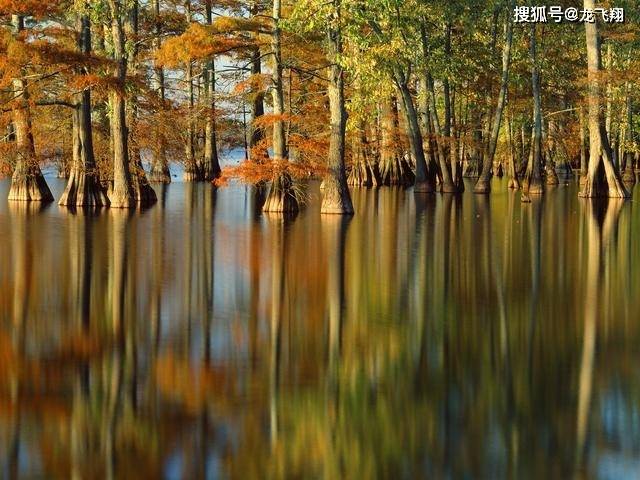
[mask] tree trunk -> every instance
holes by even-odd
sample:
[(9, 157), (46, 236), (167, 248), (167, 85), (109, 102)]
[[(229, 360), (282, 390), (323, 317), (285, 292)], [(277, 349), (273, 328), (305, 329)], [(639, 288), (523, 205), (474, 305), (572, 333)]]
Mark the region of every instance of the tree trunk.
[[(445, 148), (443, 144), (449, 136), (451, 132), (442, 132), (437, 111), (435, 94), (432, 76), (427, 72), (427, 84), (429, 92), (430, 106), (429, 110), (432, 124), (435, 131), (435, 136), (436, 154), (438, 158), (442, 177), (441, 190), (444, 193), (457, 193), (458, 189), (454, 183), (451, 172), (450, 165), (445, 152)], [(449, 117), (445, 123), (447, 129), (450, 130), (449, 124), (450, 122), (450, 106), (449, 112), (444, 115)]]
[[(161, 132), (157, 137), (156, 144), (153, 154), (150, 178), (150, 182), (167, 183), (171, 183), (171, 176), (165, 149), (165, 140), (164, 136)], [(158, 93), (161, 103), (164, 104), (166, 99), (164, 71), (162, 67), (157, 66), (153, 68), (152, 77), (154, 87)], [(154, 32), (154, 50), (159, 50), (161, 46), (161, 40), (160, 5), (160, 0), (152, 0), (152, 11), (155, 23)]]
[[(79, 105), (73, 113), (73, 135), (74, 151), (72, 167), (66, 188), (59, 202), (63, 206), (88, 206), (97, 207), (109, 205), (109, 200), (103, 187), (100, 182), (96, 167), (93, 145), (93, 136), (91, 118), (91, 94), (89, 89), (85, 89), (79, 96)], [(90, 20), (87, 15), (82, 15), (78, 20), (78, 48), (83, 55), (90, 55), (91, 49), (91, 39)]]
[[(600, 41), (597, 23), (585, 23), (588, 66), (588, 98), (589, 140), (590, 150), (587, 177), (579, 196), (588, 197), (607, 197), (626, 198), (630, 196), (623, 184), (618, 169), (614, 166), (611, 150), (606, 133), (601, 111), (602, 102), (599, 75), (602, 68)], [(584, 0), (584, 9), (595, 9), (594, 0)]]
[[(276, 164), (286, 162), (288, 157), (286, 143), (284, 124), (282, 117), (284, 113), (283, 73), (281, 51), (281, 30), (280, 26), (281, 10), (281, 0), (273, 0), (273, 20), (274, 24), (271, 36), (272, 56), (273, 56), (272, 89), (273, 114), (275, 118), (273, 126), (273, 160)], [(292, 180), (288, 172), (284, 171), (277, 174), (272, 182), (262, 212), (289, 213), (294, 213), (298, 211), (298, 203), (293, 186)]]
[(630, 86), (627, 86), (626, 107), (626, 121), (627, 125), (625, 131), (624, 151), (623, 156), (624, 170), (622, 180), (625, 185), (631, 187), (636, 183), (636, 178), (633, 163), (633, 153), (630, 148), (630, 147), (633, 142), (633, 119), (632, 100)]
[(412, 96), (408, 86), (408, 80), (402, 69), (398, 67), (394, 71), (394, 78), (397, 86), (400, 91), (402, 96), (407, 124), (410, 143), (416, 166), (414, 191), (422, 193), (431, 193), (435, 191), (435, 169), (431, 165), (427, 164), (424, 152), (423, 140), (419, 124), (418, 116)]
[(530, 52), (530, 57), (532, 77), (533, 103), (533, 117), (534, 123), (532, 133), (532, 141), (530, 149), (529, 160), (523, 181), (523, 201), (528, 201), (528, 194), (541, 194), (545, 191), (542, 179), (542, 126), (541, 97), (539, 75), (537, 63), (535, 23), (531, 25)]
[[(8, 201), (39, 201), (46, 202), (53, 201), (53, 197), (41, 172), (36, 155), (33, 134), (27, 82), (24, 78), (17, 78), (12, 81), (15, 101), (13, 109), (13, 119), (17, 148), (17, 156), (8, 197)], [(14, 35), (18, 36), (24, 28), (24, 17), (19, 15), (12, 15), (11, 18)]]
[(348, 185), (361, 186), (379, 186), (381, 183), (380, 175), (376, 164), (371, 161), (369, 142), (367, 141), (366, 126), (365, 121), (361, 121), (357, 132), (353, 133), (352, 154), (352, 166), (347, 181)]
[[(212, 58), (207, 64), (205, 68), (204, 75), (206, 108), (208, 112), (205, 119), (205, 135), (204, 162), (202, 168), (202, 178), (206, 181), (212, 181), (219, 177), (221, 173), (221, 169), (219, 163), (216, 135), (215, 110), (215, 94), (216, 88), (215, 65), (215, 59)], [(206, 16), (208, 25), (212, 25), (212, 0), (206, 0)]]
[[(127, 132), (129, 136), (128, 144), (129, 150), (129, 168), (131, 173), (132, 187), (134, 198), (138, 205), (143, 206), (147, 206), (156, 202), (157, 198), (155, 192), (148, 182), (142, 163), (140, 148), (135, 140), (136, 128), (138, 117), (138, 104), (137, 93), (124, 98), (126, 98), (125, 106), (127, 127)], [(126, 20), (124, 28), (125, 45), (127, 42), (127, 37), (137, 39), (139, 32), (139, 0), (129, 0), (125, 3), (129, 8), (124, 12)], [(137, 73), (138, 65), (137, 59), (138, 51), (137, 41), (133, 41), (127, 46), (131, 53), (126, 55), (128, 66), (128, 70)]]
[(113, 89), (110, 94), (111, 112), (111, 131), (112, 135), (114, 171), (113, 176), (113, 186), (109, 194), (110, 203), (112, 208), (129, 208), (134, 207), (135, 203), (132, 186), (131, 174), (129, 166), (128, 135), (126, 120), (125, 87), (127, 68), (127, 59), (125, 49), (125, 42), (121, 6), (116, 0), (108, 0), (111, 11), (111, 31), (114, 53), (114, 59), (116, 63), (116, 79), (119, 87)]
[(329, 69), (329, 78), (328, 93), (330, 113), (330, 138), (328, 164), (328, 173), (324, 179), (324, 189), (321, 210), (322, 214), (353, 214), (354, 210), (347, 182), (345, 167), (345, 142), (346, 126), (348, 115), (345, 107), (344, 88), (344, 72), (342, 67), (339, 63), (342, 52), (342, 45), (340, 25), (340, 0), (333, 0), (332, 4), (333, 11), (328, 23), (329, 62), (331, 62)]
[(390, 186), (397, 185), (410, 185), (413, 180), (413, 174), (409, 167), (403, 159), (398, 145), (397, 132), (397, 112), (395, 100), (392, 96), (385, 95), (381, 103), (380, 114), (380, 136), (381, 140), (380, 149), (380, 178), (381, 184)]
[(509, 164), (507, 169), (508, 173), (508, 189), (520, 189), (520, 183), (518, 178), (517, 171), (515, 165), (515, 158), (513, 141), (512, 118), (508, 118), (507, 125), (507, 129), (509, 149)]
[[(502, 117), (503, 110), (505, 105), (509, 78), (509, 71), (511, 55), (511, 50), (513, 34), (513, 24), (510, 13), (505, 20), (505, 40), (502, 57), (502, 73), (500, 91), (498, 101), (494, 115), (489, 140), (487, 157), (484, 159), (480, 176), (474, 188), (474, 193), (490, 193), (491, 189), (491, 183), (492, 169), (495, 155)], [(510, 7), (513, 3), (514, 2), (510, 2)]]

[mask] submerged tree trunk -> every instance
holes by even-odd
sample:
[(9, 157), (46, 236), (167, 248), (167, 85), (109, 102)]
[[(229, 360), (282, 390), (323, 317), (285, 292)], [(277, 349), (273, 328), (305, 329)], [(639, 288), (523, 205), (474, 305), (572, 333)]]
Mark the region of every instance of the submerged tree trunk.
[[(53, 201), (53, 197), (41, 172), (36, 155), (32, 126), (31, 114), (27, 81), (21, 77), (13, 80), (13, 91), (15, 102), (13, 113), (13, 125), (15, 129), (15, 134), (17, 150), (17, 156), (8, 197), (8, 201), (41, 201), (46, 202)], [(12, 15), (11, 18), (14, 35), (18, 36), (24, 28), (24, 17), (20, 15)]]
[[(150, 177), (150, 182), (167, 183), (171, 183), (171, 176), (165, 149), (165, 139), (163, 134), (157, 135), (155, 150), (154, 148), (153, 153)], [(152, 74), (153, 84), (163, 105), (166, 99), (164, 69), (159, 66), (154, 66)], [(154, 47), (156, 51), (160, 49), (161, 45), (160, 1), (161, 0), (152, 0), (152, 11), (155, 23), (154, 32)]]
[[(274, 25), (271, 36), (271, 41), (273, 61), (272, 86), (272, 95), (274, 120), (273, 129), (273, 162), (277, 163), (286, 162), (288, 157), (283, 119), (284, 109), (283, 74), (281, 51), (281, 29), (280, 25), (281, 9), (281, 0), (273, 0), (273, 19)], [(298, 204), (290, 174), (286, 170), (278, 173), (272, 182), (263, 208), (263, 212), (290, 213), (298, 212)], [(275, 168), (281, 168), (277, 164)]]
[(381, 103), (380, 112), (380, 176), (381, 184), (390, 186), (399, 185), (410, 185), (413, 180), (413, 175), (408, 164), (403, 159), (399, 148), (397, 136), (397, 111), (394, 96), (385, 95)]
[(435, 191), (435, 168), (426, 162), (423, 143), (423, 139), (419, 124), (418, 115), (408, 84), (408, 79), (401, 68), (396, 68), (394, 72), (394, 76), (396, 84), (402, 96), (407, 124), (410, 143), (414, 159), (416, 164), (415, 177), (415, 184), (414, 191), (422, 193), (430, 193)]
[(511, 55), (511, 50), (513, 34), (513, 25), (511, 15), (508, 13), (505, 23), (505, 43), (503, 48), (502, 61), (502, 74), (500, 90), (498, 101), (494, 114), (489, 141), (487, 156), (483, 162), (481, 174), (474, 188), (474, 193), (489, 193), (491, 189), (490, 183), (492, 174), (492, 170), (503, 111), (506, 101), (509, 77), (509, 71)]
[[(607, 197), (628, 198), (629, 194), (623, 184), (618, 170), (613, 162), (613, 158), (606, 132), (601, 110), (602, 101), (599, 75), (602, 68), (600, 41), (597, 23), (585, 23), (588, 67), (588, 107), (589, 143), (590, 147), (587, 177), (579, 196), (586, 197)], [(584, 0), (584, 9), (595, 9), (595, 4), (594, 0)]]
[[(157, 201), (157, 197), (146, 176), (142, 163), (141, 152), (134, 136), (138, 119), (138, 101), (136, 93), (128, 97), (125, 106), (128, 114), (127, 121), (127, 132), (130, 140), (128, 144), (130, 150), (129, 155), (129, 168), (131, 173), (132, 187), (134, 198), (138, 205), (143, 206), (151, 205)], [(135, 72), (138, 68), (138, 63), (137, 59), (138, 51), (138, 44), (137, 40), (127, 43), (127, 35), (133, 39), (137, 39), (139, 32), (139, 0), (128, 0), (125, 4), (129, 8), (123, 13), (126, 15), (125, 32), (125, 42), (127, 46), (126, 56), (129, 70)]]
[(508, 182), (508, 189), (520, 189), (520, 184), (517, 172), (515, 165), (515, 158), (513, 140), (512, 118), (508, 118), (507, 124), (507, 128), (509, 151), (509, 163), (507, 168)]
[(347, 117), (344, 94), (344, 72), (342, 67), (339, 63), (342, 52), (342, 45), (340, 25), (340, 0), (332, 0), (332, 15), (328, 22), (329, 62), (330, 60), (328, 93), (330, 113), (330, 138), (328, 164), (328, 173), (324, 179), (324, 189), (321, 209), (321, 213), (328, 214), (353, 214), (354, 210), (350, 193), (348, 189), (345, 166), (345, 140)]
[[(219, 164), (217, 144), (215, 116), (215, 94), (216, 88), (215, 65), (215, 59), (212, 58), (207, 64), (204, 71), (205, 95), (207, 114), (205, 120), (205, 139), (204, 158), (201, 175), (203, 180), (208, 181), (212, 181), (219, 177), (221, 173), (221, 169)], [(207, 0), (205, 4), (207, 24), (212, 25), (212, 0)]]
[(377, 186), (381, 184), (380, 176), (378, 171), (377, 164), (371, 161), (369, 143), (367, 139), (366, 126), (363, 120), (359, 126), (358, 131), (354, 133), (352, 147), (352, 165), (347, 181), (348, 185), (360, 186)]
[(542, 113), (539, 74), (537, 63), (535, 24), (531, 23), (531, 27), (530, 50), (529, 48), (531, 66), (533, 98), (533, 117), (534, 123), (532, 133), (532, 139), (527, 167), (523, 181), (523, 195), (522, 200), (526, 202), (529, 194), (541, 194), (545, 191), (542, 179)]
[[(91, 94), (89, 89), (85, 89), (80, 95), (80, 103), (73, 113), (73, 137), (74, 148), (73, 163), (66, 188), (59, 202), (63, 206), (93, 206), (97, 207), (109, 205), (109, 200), (103, 187), (100, 182), (97, 172), (93, 146), (93, 136), (91, 118)], [(89, 55), (91, 50), (91, 41), (90, 20), (86, 14), (78, 18), (78, 45), (80, 52), (84, 55)]]
[(626, 107), (626, 123), (623, 159), (624, 170), (623, 173), (622, 180), (624, 184), (630, 187), (636, 183), (636, 178), (633, 163), (634, 156), (630, 147), (633, 142), (633, 120), (632, 99), (630, 90), (630, 86), (627, 86)]
[[(449, 161), (448, 161), (444, 145), (444, 138), (449, 137), (449, 132), (442, 132), (439, 119), (437, 112), (435, 93), (431, 74), (427, 73), (427, 80), (428, 92), (430, 100), (430, 106), (429, 110), (432, 124), (435, 132), (435, 137), (434, 141), (436, 148), (436, 155), (439, 160), (440, 169), (442, 177), (442, 182), (440, 188), (443, 193), (456, 193), (459, 191), (453, 180)], [(450, 116), (450, 113), (445, 116)]]
[[(444, 83), (444, 90), (445, 118), (444, 133), (441, 127), (437, 110), (435, 93), (432, 76), (428, 70), (424, 70), (426, 91), (424, 93), (428, 98), (427, 104), (431, 123), (435, 135), (433, 139), (435, 146), (435, 155), (438, 160), (442, 181), (440, 185), (440, 190), (444, 193), (457, 193), (458, 189), (453, 180), (451, 170), (451, 166), (448, 160), (444, 143), (447, 142), (450, 134), (451, 110), (449, 86), (448, 79)], [(421, 40), (424, 59), (429, 61), (429, 56), (428, 41), (426, 27), (423, 22), (421, 26)], [(450, 27), (447, 23), (446, 34), (448, 48), (450, 42)]]
[(131, 208), (136, 204), (133, 192), (131, 174), (129, 166), (128, 134), (126, 120), (125, 87), (127, 67), (127, 60), (125, 50), (125, 42), (121, 6), (116, 0), (108, 0), (111, 11), (111, 31), (114, 53), (114, 59), (116, 63), (116, 79), (119, 87), (110, 92), (111, 116), (111, 128), (113, 152), (113, 186), (109, 194), (110, 205), (114, 208)]

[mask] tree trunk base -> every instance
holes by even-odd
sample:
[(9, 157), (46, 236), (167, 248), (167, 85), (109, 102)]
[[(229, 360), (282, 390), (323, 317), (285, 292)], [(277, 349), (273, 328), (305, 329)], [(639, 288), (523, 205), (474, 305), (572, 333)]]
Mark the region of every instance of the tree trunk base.
[(152, 205), (157, 202), (157, 196), (154, 189), (152, 188), (150, 184), (145, 181), (140, 181), (136, 184), (134, 184), (134, 197), (135, 201), (139, 206), (144, 207)]
[(61, 206), (74, 207), (72, 206), (81, 207), (85, 206), (90, 207), (105, 207), (110, 205), (109, 199), (104, 189), (95, 176), (82, 171), (76, 170), (71, 174), (65, 190), (58, 204)]
[(347, 184), (354, 186), (378, 186), (380, 182), (379, 174), (375, 170), (368, 162), (358, 162), (353, 164), (347, 179)]
[(474, 187), (474, 188), (473, 192), (477, 194), (489, 194), (491, 191), (491, 187), (490, 180), (484, 179), (479, 179)]
[(628, 167), (624, 170), (622, 177), (622, 182), (623, 182), (625, 186), (631, 186), (635, 185), (636, 181), (636, 177), (635, 173), (632, 168)]
[(549, 166), (546, 170), (546, 184), (549, 185), (558, 185), (559, 183), (559, 179), (554, 168)]
[(299, 203), (296, 197), (291, 176), (286, 173), (282, 173), (272, 181), (267, 197), (261, 211), (268, 213), (296, 213), (299, 209)]
[(453, 183), (445, 182), (444, 181), (441, 185), (440, 189), (441, 193), (445, 193), (454, 194), (460, 193), (460, 191), (458, 187)]
[(508, 188), (511, 189), (520, 189), (521, 187), (519, 180), (515, 178), (509, 178), (508, 184)]
[(382, 166), (380, 174), (381, 184), (388, 186), (409, 186), (414, 182), (415, 176), (408, 163), (397, 155), (392, 158), (382, 162)]
[(325, 184), (324, 193), (322, 201), (320, 214), (335, 214), (350, 215), (354, 214), (354, 210), (349, 190), (346, 184), (346, 179), (343, 172), (339, 172), (325, 179)]
[(202, 172), (201, 177), (202, 180), (208, 182), (213, 182), (221, 176), (221, 170), (219, 166), (215, 164), (211, 161), (205, 161), (203, 164), (201, 172)]
[(435, 187), (432, 181), (427, 180), (427, 181), (416, 182), (414, 186), (414, 192), (417, 193), (434, 193), (435, 191)]
[(200, 176), (197, 172), (191, 171), (185, 171), (183, 174), (183, 181), (188, 182), (200, 181), (201, 180)]
[(493, 176), (500, 178), (504, 175), (502, 163), (501, 162), (496, 165), (494, 163), (493, 170)]
[(22, 173), (17, 168), (13, 175), (8, 197), (8, 201), (46, 202), (50, 202), (54, 200), (53, 196), (42, 174), (40, 173), (38, 167), (38, 172), (30, 175)]
[(171, 178), (170, 171), (168, 166), (158, 166), (154, 165), (151, 170), (149, 177), (149, 181), (153, 183), (161, 183), (168, 184), (172, 182)]
[(117, 190), (111, 189), (108, 193), (108, 199), (110, 203), (110, 208), (134, 208), (136, 204), (135, 199), (132, 192), (121, 189)]

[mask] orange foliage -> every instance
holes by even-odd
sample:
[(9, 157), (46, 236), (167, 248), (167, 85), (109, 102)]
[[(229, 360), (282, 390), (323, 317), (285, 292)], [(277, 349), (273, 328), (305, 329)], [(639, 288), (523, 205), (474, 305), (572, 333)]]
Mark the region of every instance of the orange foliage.
[(186, 31), (181, 35), (168, 39), (156, 53), (156, 61), (159, 66), (174, 67), (189, 62), (208, 59), (215, 55), (229, 52), (244, 47), (248, 45), (247, 41), (242, 39), (217, 35), (215, 29), (210, 26), (203, 25), (196, 23), (192, 23)]

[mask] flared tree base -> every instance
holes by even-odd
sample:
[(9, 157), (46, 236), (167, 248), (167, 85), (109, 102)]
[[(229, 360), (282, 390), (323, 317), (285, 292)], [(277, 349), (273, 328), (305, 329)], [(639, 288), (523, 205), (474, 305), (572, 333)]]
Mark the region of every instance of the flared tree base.
[(104, 207), (109, 206), (110, 202), (108, 197), (104, 189), (95, 176), (81, 171), (73, 171), (70, 177), (65, 190), (59, 202), (59, 206), (76, 207)]
[(436, 190), (435, 185), (435, 181), (429, 180), (425, 180), (427, 181), (416, 181), (415, 185), (414, 186), (414, 192), (417, 193), (434, 193)]
[(133, 208), (137, 205), (132, 191), (122, 188), (117, 189), (111, 189), (108, 193), (108, 197), (110, 204), (110, 208)]
[(630, 194), (625, 188), (621, 181), (619, 185), (609, 185), (607, 181), (596, 178), (595, 182), (591, 178), (587, 177), (587, 179), (580, 192), (579, 191), (579, 196), (583, 198), (630, 198)]
[(493, 169), (493, 176), (500, 178), (502, 178), (504, 174), (502, 163), (497, 163), (499, 164), (494, 164)]
[(170, 172), (168, 166), (162, 167), (157, 167), (154, 165), (150, 172), (149, 177), (149, 181), (153, 183), (159, 183), (168, 184), (172, 182)]
[(221, 170), (219, 166), (213, 163), (208, 163), (210, 162), (205, 161), (202, 166), (200, 178), (204, 181), (209, 182), (213, 182), (221, 176)]
[(146, 207), (155, 204), (157, 201), (157, 196), (154, 189), (151, 186), (146, 180), (140, 181), (134, 185), (133, 189), (134, 199), (137, 205), (141, 207)]
[(380, 179), (381, 185), (392, 186), (408, 186), (414, 183), (415, 179), (415, 176), (409, 164), (403, 159), (398, 156), (384, 160), (381, 163)]
[(299, 204), (295, 192), (291, 177), (286, 173), (282, 173), (272, 181), (270, 188), (262, 208), (262, 212), (275, 213), (279, 213), (290, 214), (298, 212), (299, 208)]
[(540, 195), (544, 193), (544, 184), (541, 178), (537, 176), (532, 177), (525, 175), (522, 184), (523, 196), (527, 195)]
[(185, 171), (183, 174), (183, 181), (188, 182), (200, 181), (202, 180), (201, 175), (194, 171)]
[(352, 215), (354, 212), (351, 196), (346, 184), (346, 179), (343, 172), (340, 179), (340, 173), (337, 178), (332, 177), (325, 179), (325, 185), (321, 207), (321, 214), (331, 214)]
[(381, 182), (379, 175), (371, 165), (366, 162), (358, 162), (352, 166), (347, 179), (347, 184), (354, 186), (363, 186), (367, 187), (372, 186), (378, 186)]
[(451, 182), (442, 182), (440, 185), (440, 192), (442, 193), (455, 194), (460, 193), (460, 189), (459, 188), (455, 183)]
[(491, 191), (491, 184), (490, 179), (488, 179), (480, 178), (476, 183), (474, 187), (473, 192), (477, 194), (489, 194)]
[(622, 177), (622, 181), (625, 186), (630, 187), (631, 187), (636, 184), (636, 177), (635, 173), (632, 168), (628, 167), (624, 170)]
[(509, 178), (508, 183), (508, 188), (510, 189), (514, 189), (516, 190), (522, 188), (518, 179), (511, 177), (513, 178)]
[(8, 197), (8, 201), (43, 202), (50, 202), (54, 200), (53, 196), (43, 176), (40, 172), (31, 175), (21, 174), (16, 171), (13, 175)]
[(549, 185), (558, 185), (559, 183), (559, 179), (554, 168), (550, 166), (546, 168), (546, 184)]

